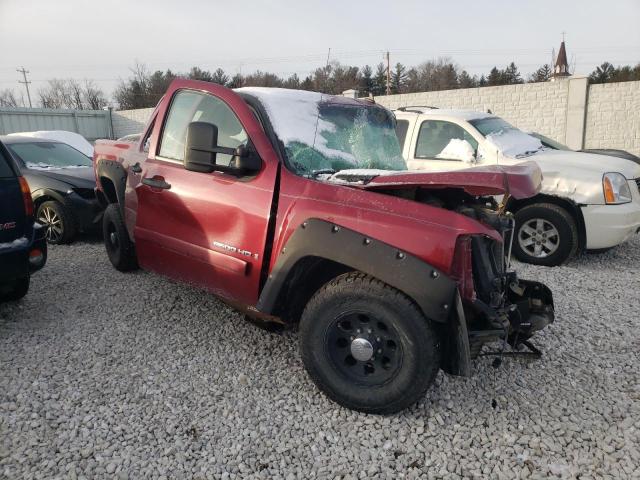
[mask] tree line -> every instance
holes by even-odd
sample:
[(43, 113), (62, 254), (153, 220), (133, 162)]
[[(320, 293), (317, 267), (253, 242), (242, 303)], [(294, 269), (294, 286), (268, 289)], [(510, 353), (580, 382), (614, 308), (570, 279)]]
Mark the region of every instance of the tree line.
[[(247, 75), (226, 73), (221, 67), (211, 72), (194, 66), (187, 72), (179, 73), (171, 70), (150, 72), (142, 63), (135, 65), (129, 78), (121, 81), (113, 93), (113, 99), (120, 109), (135, 109), (155, 106), (171, 82), (178, 77), (207, 81), (233, 88), (245, 86), (277, 87), (308, 90), (331, 94), (340, 94), (345, 90), (356, 88), (361, 96), (374, 96), (385, 95), (387, 88), (387, 73), (385, 64), (380, 63), (374, 67), (367, 65), (361, 67), (346, 65), (334, 61), (301, 78), (295, 73), (287, 77), (259, 70)], [(390, 70), (390, 90), (392, 94), (518, 84), (529, 82), (547, 82), (552, 76), (553, 70), (550, 64), (544, 64), (525, 79), (513, 61), (503, 68), (495, 66), (486, 74), (472, 75), (449, 58), (438, 58), (411, 68), (397, 62)], [(46, 108), (98, 109), (108, 106), (107, 95), (90, 80), (79, 81), (72, 79), (53, 79), (37, 92), (39, 106)], [(640, 63), (635, 66), (615, 66), (605, 61), (589, 75), (590, 83), (601, 83), (640, 80)], [(0, 107), (16, 107), (24, 104), (24, 98), (18, 98), (12, 89), (0, 90)]]

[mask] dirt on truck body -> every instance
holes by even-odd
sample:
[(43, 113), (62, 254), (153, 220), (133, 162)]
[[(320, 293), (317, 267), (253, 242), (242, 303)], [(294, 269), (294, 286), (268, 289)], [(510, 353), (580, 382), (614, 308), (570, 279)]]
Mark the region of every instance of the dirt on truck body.
[(470, 363), (485, 343), (501, 339), (517, 347), (554, 320), (552, 295), (548, 288), (538, 282), (519, 280), (508, 262), (514, 221), (493, 198), (529, 198), (540, 190), (541, 172), (533, 162), (511, 167), (490, 167), (439, 174), (408, 173), (395, 133), (395, 120), (390, 111), (367, 102), (309, 92), (262, 88), (230, 89), (206, 82), (175, 80), (160, 102), (139, 142), (99, 141), (94, 149), (98, 196), (106, 207), (103, 226), (106, 250), (113, 265), (124, 272), (139, 267), (205, 288), (255, 317), (299, 325), (301, 357), (312, 380), (332, 399), (349, 408), (375, 413), (393, 413), (415, 402), (428, 389), (440, 368), (454, 375), (470, 375)]

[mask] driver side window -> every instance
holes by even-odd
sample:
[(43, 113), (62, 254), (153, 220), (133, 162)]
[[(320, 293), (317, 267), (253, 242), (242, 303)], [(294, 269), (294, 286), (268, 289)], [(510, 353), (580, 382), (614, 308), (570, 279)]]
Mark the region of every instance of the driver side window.
[[(248, 137), (239, 120), (227, 104), (221, 100), (211, 95), (188, 90), (178, 91), (174, 97), (163, 129), (160, 146), (159, 155), (166, 158), (180, 161), (184, 160), (186, 136), (189, 123), (197, 121), (210, 123), (218, 126), (218, 146), (232, 148), (236, 148), (241, 145), (247, 145)], [(229, 166), (232, 159), (232, 155), (218, 153), (215, 162), (219, 165)]]
[[(474, 153), (478, 147), (478, 142), (463, 128), (455, 123), (439, 120), (427, 120), (422, 122), (419, 132), (415, 153), (415, 158), (447, 160), (466, 161), (471, 161)], [(459, 141), (465, 141), (469, 144), (467, 145)]]

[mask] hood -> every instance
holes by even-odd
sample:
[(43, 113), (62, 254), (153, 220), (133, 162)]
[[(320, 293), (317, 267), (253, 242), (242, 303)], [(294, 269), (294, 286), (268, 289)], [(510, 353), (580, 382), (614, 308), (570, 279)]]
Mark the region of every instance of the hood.
[(628, 180), (640, 178), (640, 165), (631, 160), (618, 157), (584, 152), (552, 150), (547, 149), (528, 158), (539, 163), (546, 177), (548, 172), (560, 171), (569, 168), (573, 171), (565, 171), (568, 177), (577, 172), (583, 172), (588, 171), (601, 178), (604, 173), (613, 172), (617, 172), (622, 173)]
[(63, 182), (73, 187), (84, 188), (94, 188), (96, 184), (94, 171), (92, 167), (75, 167), (73, 168), (59, 168), (37, 169), (28, 169), (29, 175), (40, 176), (38, 177), (49, 178)]
[(388, 172), (360, 170), (344, 170), (332, 175), (328, 180), (347, 184), (356, 188), (368, 190), (405, 188), (410, 187), (417, 187), (437, 189), (448, 188), (459, 188), (471, 195), (477, 196), (509, 194), (517, 199), (529, 198), (535, 195), (541, 190), (542, 174), (540, 168), (533, 162), (524, 162), (513, 166), (485, 166), (447, 172), (424, 173), (419, 171), (400, 171)]

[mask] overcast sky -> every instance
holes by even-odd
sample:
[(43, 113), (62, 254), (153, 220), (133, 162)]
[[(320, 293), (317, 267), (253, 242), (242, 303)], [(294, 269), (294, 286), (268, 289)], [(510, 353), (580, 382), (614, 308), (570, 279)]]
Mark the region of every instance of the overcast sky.
[(201, 0), (0, 0), (0, 88), (24, 89), (17, 82), (21, 76), (15, 69), (22, 66), (29, 70), (33, 93), (49, 78), (94, 79), (109, 96), (119, 80), (127, 77), (131, 66), (138, 60), (153, 70), (170, 68), (175, 71), (186, 71), (193, 65), (212, 70), (220, 66), (230, 73), (248, 73), (259, 69), (287, 76), (295, 72), (302, 77), (325, 63), (329, 47), (332, 60), (359, 66), (380, 63), (384, 51), (390, 50), (392, 64), (399, 61), (410, 66), (441, 56), (448, 56), (471, 73), (484, 74), (494, 65), (501, 67), (514, 60), (524, 75), (551, 59), (551, 50), (560, 44), (561, 32), (565, 31), (569, 59), (577, 73), (588, 73), (605, 60), (618, 64), (640, 63), (640, 0), (538, 0), (534, 1), (484, 0), (335, 1), (272, 0), (268, 2)]

